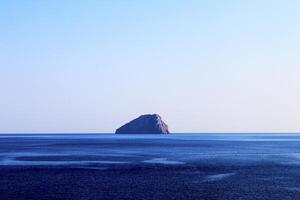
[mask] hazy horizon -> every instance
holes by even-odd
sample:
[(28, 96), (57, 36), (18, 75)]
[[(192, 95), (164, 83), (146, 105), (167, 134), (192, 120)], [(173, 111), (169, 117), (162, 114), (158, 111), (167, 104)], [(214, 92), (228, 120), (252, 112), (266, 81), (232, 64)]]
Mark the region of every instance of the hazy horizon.
[(300, 132), (300, 124), (298, 119), (300, 115), (300, 59), (300, 38), (299, 15), (300, 2), (295, 0), (279, 1), (268, 0), (264, 1), (175, 1), (75, 1), (13, 1), (5, 0), (0, 2), (0, 87), (0, 133), (55, 133), (73, 132), (110, 133), (125, 123), (143, 114), (150, 113), (158, 113), (169, 126), (172, 133), (198, 132)]

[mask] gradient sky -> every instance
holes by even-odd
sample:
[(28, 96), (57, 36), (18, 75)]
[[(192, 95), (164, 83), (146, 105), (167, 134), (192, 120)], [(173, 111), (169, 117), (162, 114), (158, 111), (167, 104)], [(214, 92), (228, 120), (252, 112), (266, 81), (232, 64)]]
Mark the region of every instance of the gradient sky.
[(2, 0), (0, 7), (0, 132), (112, 132), (119, 126), (131, 119), (145, 113), (159, 113), (168, 124), (172, 132), (243, 131), (300, 131), (300, 2), (296, 0), (231, 0), (175, 1), (118, 0), (110, 1), (84, 0), (70, 1), (54, 0), (48, 1), (26, 0)]

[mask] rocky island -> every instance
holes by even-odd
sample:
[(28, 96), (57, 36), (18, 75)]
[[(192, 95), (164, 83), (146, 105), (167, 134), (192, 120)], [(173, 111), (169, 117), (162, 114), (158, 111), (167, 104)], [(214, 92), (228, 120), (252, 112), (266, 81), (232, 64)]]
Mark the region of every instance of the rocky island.
[(157, 114), (145, 114), (147, 115), (142, 115), (139, 117), (127, 123), (116, 130), (116, 134), (169, 134), (169, 132), (167, 124), (162, 121), (161, 117)]

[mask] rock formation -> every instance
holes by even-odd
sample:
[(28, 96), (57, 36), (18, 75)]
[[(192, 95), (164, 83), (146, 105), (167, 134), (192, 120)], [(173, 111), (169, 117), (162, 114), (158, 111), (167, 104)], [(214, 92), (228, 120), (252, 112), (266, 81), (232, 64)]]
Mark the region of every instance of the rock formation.
[(133, 120), (122, 126), (116, 130), (116, 134), (169, 134), (168, 126), (162, 121), (161, 117), (157, 114), (145, 114), (147, 115), (142, 115), (139, 117)]

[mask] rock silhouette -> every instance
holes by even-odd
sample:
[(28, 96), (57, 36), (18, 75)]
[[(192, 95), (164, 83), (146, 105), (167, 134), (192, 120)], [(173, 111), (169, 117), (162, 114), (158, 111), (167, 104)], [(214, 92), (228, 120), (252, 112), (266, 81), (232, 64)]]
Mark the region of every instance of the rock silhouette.
[(116, 130), (116, 134), (169, 134), (169, 132), (167, 124), (162, 121), (161, 117), (157, 114), (145, 114), (147, 115), (142, 115), (139, 117), (127, 123)]

